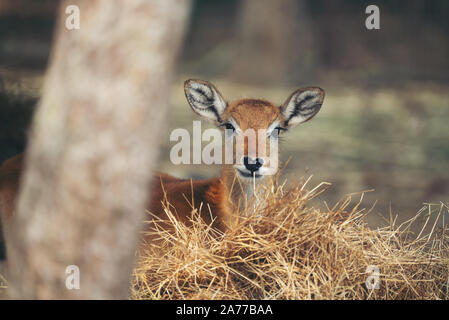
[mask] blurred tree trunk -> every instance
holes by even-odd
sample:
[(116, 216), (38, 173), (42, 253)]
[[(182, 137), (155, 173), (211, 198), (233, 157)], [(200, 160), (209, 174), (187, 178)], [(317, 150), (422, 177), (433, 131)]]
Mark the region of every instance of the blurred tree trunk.
[(242, 82), (263, 83), (273, 84), (275, 82), (297, 81), (305, 78), (313, 61), (313, 37), (307, 10), (306, 0), (241, 0), (239, 15), (237, 19), (236, 41), (234, 45), (234, 56), (229, 76), (234, 80)]
[[(40, 299), (68, 298), (101, 299), (127, 298), (130, 277), (135, 259), (135, 251), (144, 218), (144, 207), (148, 192), (147, 186), (157, 155), (161, 129), (165, 121), (171, 77), (174, 68), (175, 56), (181, 41), (189, 2), (182, 0), (143, 0), (121, 1), (101, 0), (95, 1), (79, 0), (62, 2), (50, 65), (45, 81), (42, 99), (33, 121), (21, 192), (8, 243), (9, 295), (13, 298)], [(81, 21), (79, 30), (66, 30), (65, 25), (65, 7), (72, 4), (79, 6)], [(77, 265), (80, 271), (80, 290), (66, 289), (66, 279), (74, 273), (65, 274), (68, 265)]]

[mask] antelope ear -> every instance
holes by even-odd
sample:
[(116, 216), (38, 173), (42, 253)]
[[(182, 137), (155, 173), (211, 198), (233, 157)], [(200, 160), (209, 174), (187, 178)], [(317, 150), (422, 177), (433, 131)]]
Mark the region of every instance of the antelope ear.
[(281, 112), (285, 119), (285, 127), (292, 127), (301, 123), (305, 122), (309, 120), (317, 114), (321, 107), (325, 96), (324, 90), (318, 87), (308, 87), (299, 89), (292, 93), (286, 101), (281, 107)]
[(206, 81), (190, 79), (184, 82), (184, 87), (186, 98), (194, 112), (195, 112), (201, 116), (213, 121), (222, 122), (221, 116), (226, 108), (227, 104), (217, 89), (210, 83)]

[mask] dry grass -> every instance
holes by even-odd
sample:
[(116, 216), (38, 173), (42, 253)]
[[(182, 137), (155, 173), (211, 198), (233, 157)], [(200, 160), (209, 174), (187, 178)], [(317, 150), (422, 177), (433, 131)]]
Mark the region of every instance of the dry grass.
[[(158, 228), (155, 232), (161, 240), (161, 244), (148, 246), (135, 270), (131, 298), (138, 299), (448, 299), (449, 251), (449, 236), (446, 228), (442, 230), (434, 226), (430, 233), (416, 235), (410, 234), (410, 227), (426, 213), (422, 210), (413, 219), (399, 226), (390, 225), (374, 230), (368, 228), (364, 221), (366, 210), (360, 208), (360, 203), (352, 205), (350, 196), (331, 208), (313, 208), (311, 200), (326, 189), (325, 183), (308, 192), (300, 182), (290, 186), (283, 185), (268, 192), (253, 209), (254, 213), (241, 220), (235, 228), (224, 234), (218, 234), (198, 218), (198, 212), (192, 212), (193, 230), (177, 222), (166, 205), (166, 211), (172, 219), (175, 232), (170, 233)], [(379, 289), (368, 289), (365, 283), (368, 277), (374, 274), (367, 273), (368, 266), (377, 266), (379, 270)], [(438, 215), (447, 215), (447, 207), (442, 203)], [(435, 216), (429, 215), (426, 224), (432, 226)]]

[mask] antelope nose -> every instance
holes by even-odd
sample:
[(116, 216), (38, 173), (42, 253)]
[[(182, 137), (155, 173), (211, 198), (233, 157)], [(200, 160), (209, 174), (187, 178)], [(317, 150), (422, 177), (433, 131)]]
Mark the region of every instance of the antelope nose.
[(262, 158), (258, 158), (254, 159), (248, 157), (244, 157), (243, 160), (243, 162), (247, 170), (251, 171), (249, 172), (254, 172), (258, 170), (261, 166), (262, 167), (264, 162)]

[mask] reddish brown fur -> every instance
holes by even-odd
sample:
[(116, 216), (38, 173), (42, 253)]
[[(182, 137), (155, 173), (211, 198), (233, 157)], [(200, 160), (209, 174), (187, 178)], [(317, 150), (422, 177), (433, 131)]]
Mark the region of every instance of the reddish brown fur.
[(22, 171), (23, 161), (23, 154), (19, 154), (5, 161), (0, 168), (0, 212), (4, 218), (1, 220), (7, 220), (13, 215), (15, 204), (15, 200), (17, 193), (18, 195), (20, 176)]
[[(225, 112), (224, 111), (223, 119), (225, 119), (232, 115), (232, 116), (239, 124), (242, 131), (244, 131), (251, 128), (257, 131), (259, 129), (266, 129), (275, 120), (282, 117), (281, 116), (279, 108), (275, 106), (271, 103), (265, 100), (247, 99), (242, 99), (236, 101), (229, 105)], [(244, 153), (254, 158), (256, 157), (257, 150), (248, 150), (248, 140), (245, 138), (244, 145)], [(256, 142), (255, 146), (257, 149), (258, 143), (258, 137), (256, 134)], [(266, 150), (269, 150), (268, 139), (267, 142)]]
[(216, 178), (208, 180), (184, 180), (172, 177), (161, 173), (153, 178), (151, 195), (149, 207), (149, 211), (165, 221), (166, 217), (164, 211), (164, 204), (169, 203), (171, 211), (178, 219), (184, 223), (189, 224), (189, 218), (193, 208), (201, 209), (200, 213), (205, 222), (211, 223), (214, 218), (214, 227), (224, 231), (228, 212), (228, 208), (226, 198), (225, 186), (220, 178)]
[(19, 185), (23, 162), (23, 155), (21, 154), (4, 161), (0, 168), (0, 244), (4, 237), (4, 233), (6, 233), (15, 210), (15, 203), (19, 190)]

